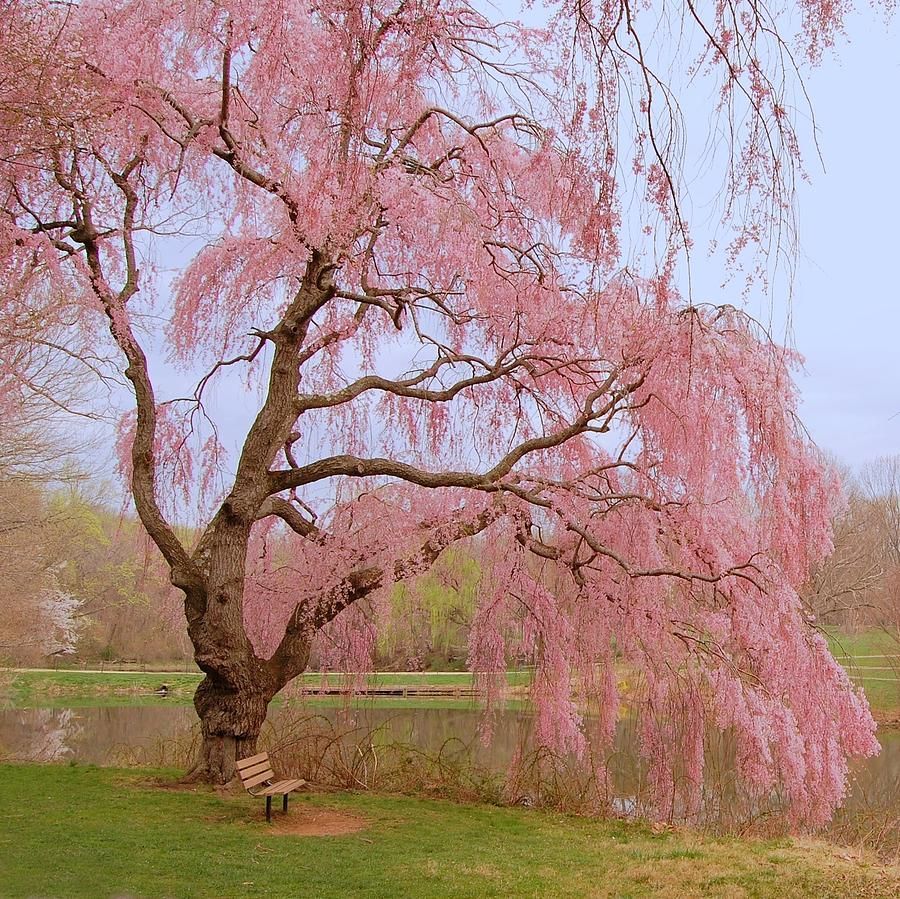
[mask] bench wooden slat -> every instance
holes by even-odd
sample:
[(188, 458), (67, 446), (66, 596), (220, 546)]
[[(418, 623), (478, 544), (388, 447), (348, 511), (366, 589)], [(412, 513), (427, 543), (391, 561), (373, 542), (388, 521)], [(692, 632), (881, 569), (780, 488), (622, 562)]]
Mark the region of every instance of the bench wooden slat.
[(275, 795), (281, 794), (292, 791), (298, 787), (303, 785), (307, 782), (301, 778), (294, 780), (286, 780), (277, 782), (257, 792), (256, 795), (260, 796)]
[(268, 762), (269, 757), (267, 752), (263, 752), (253, 756), (242, 759), (236, 761), (236, 766), (239, 771), (257, 764), (262, 761)]
[(269, 768), (249, 778), (243, 780), (243, 784), (246, 789), (249, 790), (258, 785), (274, 779), (275, 775), (271, 768)]
[(265, 770), (271, 770), (271, 765), (268, 759), (265, 760), (243, 770), (238, 772), (242, 781), (246, 781), (247, 779), (256, 775)]

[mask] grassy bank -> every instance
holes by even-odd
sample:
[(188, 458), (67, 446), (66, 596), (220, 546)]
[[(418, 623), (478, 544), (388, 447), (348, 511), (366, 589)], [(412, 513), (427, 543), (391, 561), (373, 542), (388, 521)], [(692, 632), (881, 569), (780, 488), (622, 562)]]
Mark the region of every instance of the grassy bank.
[[(6, 692), (13, 703), (21, 707), (90, 704), (102, 699), (103, 704), (153, 702), (161, 701), (160, 691), (165, 687), (165, 701), (190, 701), (203, 675), (176, 673), (23, 670), (9, 673)], [(471, 689), (474, 680), (470, 672), (380, 672), (367, 677), (370, 687), (406, 689), (421, 688), (439, 690)], [(310, 673), (297, 678), (290, 688), (295, 691), (304, 689), (314, 693), (325, 684), (337, 689), (343, 682), (343, 674)], [(511, 688), (527, 686), (531, 677), (529, 671), (509, 671), (506, 678)]]
[[(84, 705), (88, 704), (149, 703), (160, 701), (157, 692), (163, 684), (166, 688), (166, 701), (189, 702), (202, 676), (198, 673), (137, 672), (39, 671), (8, 673), (6, 692), (16, 706)], [(855, 683), (863, 686), (876, 716), (884, 723), (900, 723), (900, 645), (895, 637), (882, 630), (872, 629), (854, 635), (833, 631), (826, 634), (832, 652), (847, 669)], [(368, 677), (369, 686), (382, 688), (468, 690), (473, 686), (470, 672), (379, 672)], [(342, 682), (342, 674), (309, 673), (298, 678), (290, 689), (295, 690), (299, 687), (313, 692), (324, 684), (337, 688)], [(513, 688), (527, 687), (530, 677), (529, 671), (511, 671), (507, 673), (508, 684)]]
[(190, 702), (201, 679), (199, 674), (121, 672), (53, 671), (10, 671), (5, 692), (14, 704), (21, 707), (42, 706), (75, 706), (89, 704), (128, 704), (152, 703), (162, 699), (158, 691), (165, 685), (167, 698)]
[(870, 629), (853, 634), (831, 631), (826, 634), (831, 651), (848, 672), (853, 682), (863, 687), (875, 715), (883, 723), (900, 724), (900, 644), (896, 635), (881, 629)]
[[(261, 800), (200, 790), (194, 792), (159, 788), (152, 772), (53, 766), (0, 766), (0, 883), (4, 897), (220, 897), (267, 896), (366, 897), (614, 896), (893, 897), (900, 888), (900, 871), (876, 865), (872, 860), (817, 843), (776, 840), (715, 839), (690, 832), (661, 831), (643, 825), (581, 819), (524, 810), (450, 804), (435, 801), (353, 794), (316, 794), (297, 797), (286, 820), (277, 815), (275, 829), (265, 826)], [(298, 835), (286, 829), (320, 821), (362, 825), (362, 829), (339, 836)]]

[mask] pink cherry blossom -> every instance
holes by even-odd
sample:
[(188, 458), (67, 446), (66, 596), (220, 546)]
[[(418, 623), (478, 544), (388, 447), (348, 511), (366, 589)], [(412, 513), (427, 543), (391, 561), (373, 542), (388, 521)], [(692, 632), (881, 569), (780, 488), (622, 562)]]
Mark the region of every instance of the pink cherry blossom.
[[(365, 671), (395, 584), (414, 581), (451, 545), (477, 542), (483, 566), (469, 640), (469, 663), (489, 705), (501, 697), (501, 676), (512, 658), (534, 664), (535, 740), (558, 753), (584, 755), (586, 707), (598, 710), (600, 736), (611, 742), (620, 705), (613, 666), (621, 663), (644, 678), (641, 739), (658, 810), (696, 807), (702, 786), (706, 727), (735, 732), (738, 775), (761, 791), (783, 785), (798, 821), (822, 822), (844, 797), (848, 758), (878, 751), (868, 706), (805, 620), (797, 590), (830, 546), (829, 518), (839, 487), (797, 421), (796, 355), (777, 344), (741, 309), (681, 295), (675, 276), (693, 238), (683, 214), (678, 119), (635, 39), (661, 23), (654, 4), (549, 2), (542, 26), (500, 25), (464, 1), (94, 0), (46, 9), (11, 1), (0, 6), (5, 43), (15, 45), (0, 90), (2, 303), (27, 309), (50, 293), (74, 298), (69, 331), (115, 348), (135, 400), (118, 438), (136, 509), (185, 596), (186, 622), (205, 679), (195, 698), (204, 740), (195, 776), (227, 781), (238, 756), (252, 752), (271, 697), (307, 666), (311, 651), (351, 672)], [(732, 262), (750, 256), (791, 218), (791, 180), (801, 170), (795, 111), (786, 109), (777, 62), (791, 39), (759, 4), (714, 4), (701, 14), (686, 4), (683, 24), (698, 42), (699, 58), (681, 62), (686, 78), (711, 78), (732, 139), (722, 209)], [(803, 3), (800, 42), (813, 60), (839, 34), (847, 3)], [(215, 420), (252, 402), (239, 452), (228, 455)], [(173, 524), (190, 512), (198, 540), (189, 545)]]

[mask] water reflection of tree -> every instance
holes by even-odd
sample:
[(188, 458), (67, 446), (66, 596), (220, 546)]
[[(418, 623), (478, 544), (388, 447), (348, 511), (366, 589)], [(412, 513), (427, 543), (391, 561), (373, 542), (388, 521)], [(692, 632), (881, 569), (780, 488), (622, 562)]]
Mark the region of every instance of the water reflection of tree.
[(0, 714), (0, 756), (16, 761), (49, 762), (60, 761), (76, 757), (72, 743), (80, 731), (80, 724), (74, 712), (69, 709), (31, 709), (29, 710), (7, 711)]
[(138, 707), (116, 706), (69, 709), (25, 709), (0, 711), (0, 746), (5, 756), (14, 760), (53, 761), (70, 760), (95, 764), (109, 764), (125, 753), (133, 753), (135, 749), (150, 749), (160, 740), (170, 738), (186, 728), (193, 718), (188, 707)]

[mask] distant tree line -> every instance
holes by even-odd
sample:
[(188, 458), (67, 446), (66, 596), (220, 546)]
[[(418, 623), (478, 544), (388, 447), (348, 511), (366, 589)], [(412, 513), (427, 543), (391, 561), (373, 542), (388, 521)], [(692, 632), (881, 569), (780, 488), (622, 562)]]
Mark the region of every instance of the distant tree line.
[(134, 515), (122, 510), (121, 495), (113, 488), (100, 488), (85, 477), (79, 466), (85, 447), (77, 443), (75, 427), (54, 429), (50, 410), (43, 404), (8, 402), (0, 435), (0, 610), (0, 663), (44, 665), (75, 657), (88, 661), (127, 659), (168, 662), (190, 657), (178, 601), (160, 556)]
[(880, 458), (862, 468), (857, 475), (845, 469), (842, 474), (846, 495), (846, 505), (834, 520), (834, 551), (814, 572), (807, 589), (805, 598), (810, 610), (820, 625), (846, 628), (883, 627), (896, 634), (900, 625), (900, 454)]
[[(177, 593), (171, 587), (163, 560), (134, 515), (121, 509), (121, 498), (110, 488), (105, 491), (73, 475), (68, 481), (48, 481), (34, 464), (42, 455), (26, 428), (8, 429), (0, 440), (0, 601), (5, 613), (0, 622), (0, 660), (28, 664), (48, 664), (58, 657), (90, 662), (125, 660), (181, 664), (191, 657)], [(896, 634), (900, 628), (900, 455), (880, 458), (856, 473), (843, 469), (847, 505), (834, 518), (834, 552), (813, 573), (803, 599), (818, 625), (849, 630), (880, 627)], [(386, 625), (381, 628), (376, 655), (378, 666), (387, 669), (450, 669), (464, 667), (471, 611), (483, 565), (477, 546), (446, 555), (428, 574), (411, 583), (397, 586)], [(288, 549), (274, 534), (270, 551), (289, 561)], [(312, 667), (329, 667), (327, 657), (311, 659)]]

